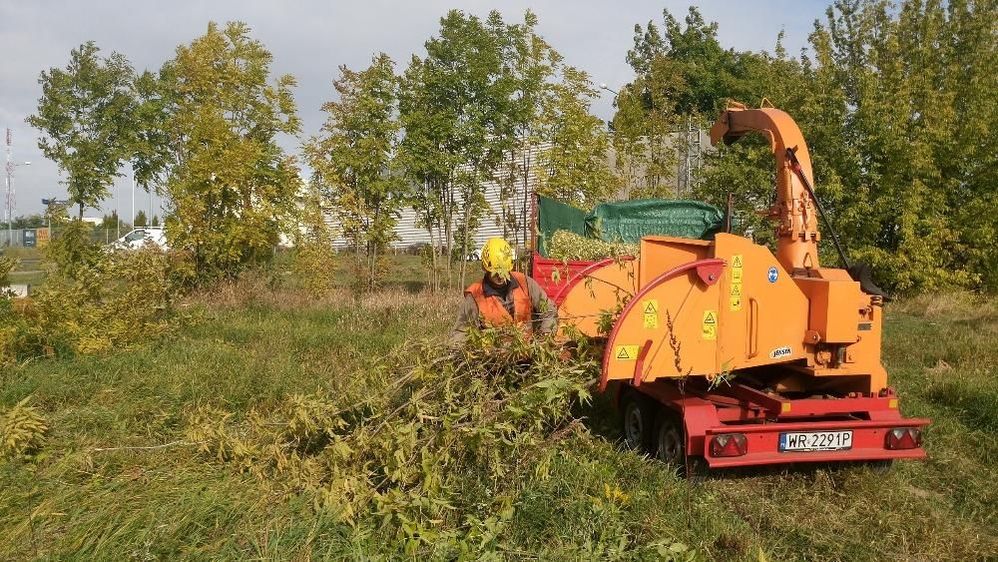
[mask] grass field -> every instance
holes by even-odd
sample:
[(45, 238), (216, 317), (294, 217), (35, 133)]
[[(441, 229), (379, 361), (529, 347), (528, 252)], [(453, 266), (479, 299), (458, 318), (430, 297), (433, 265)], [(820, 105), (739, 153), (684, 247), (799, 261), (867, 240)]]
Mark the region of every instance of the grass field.
[[(0, 411), (29, 396), (52, 428), (38, 460), (0, 460), (0, 559), (53, 558), (99, 559), (218, 558), (282, 559), (402, 557), (399, 546), (373, 528), (349, 527), (319, 508), (305, 495), (277, 494), (253, 475), (203, 456), (184, 441), (184, 415), (197, 405), (216, 404), (237, 416), (278, 405), (292, 393), (322, 390), (348, 404), (374, 386), (367, 373), (407, 339), (440, 337), (450, 327), (459, 296), (423, 294), (406, 285), (358, 299), (343, 291), (318, 299), (292, 291), (272, 290), (262, 286), (236, 288), (193, 300), (183, 311), (184, 320), (171, 336), (107, 356), (38, 361), (3, 371), (0, 377)], [(867, 560), (972, 560), (998, 557), (998, 372), (998, 306), (992, 301), (949, 295), (891, 305), (886, 328), (885, 361), (906, 415), (933, 418), (925, 437), (929, 461), (898, 463), (885, 475), (866, 468), (745, 471), (688, 482), (665, 466), (621, 449), (606, 406), (601, 401), (580, 410), (586, 426), (559, 442), (547, 477), (525, 478), (518, 488), (509, 522), (497, 539), (467, 553), (467, 557), (568, 559)]]

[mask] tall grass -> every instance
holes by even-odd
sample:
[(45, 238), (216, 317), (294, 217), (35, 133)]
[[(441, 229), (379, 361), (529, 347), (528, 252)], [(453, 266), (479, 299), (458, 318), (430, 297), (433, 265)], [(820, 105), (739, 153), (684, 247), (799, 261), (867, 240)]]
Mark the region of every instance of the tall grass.
[[(409, 349), (434, 349), (405, 345), (411, 340), (441, 338), (451, 326), (460, 296), (409, 292), (404, 286), (362, 297), (335, 290), (321, 298), (246, 281), (185, 303), (187, 323), (171, 335), (135, 349), (102, 356), (30, 363), (0, 373), (0, 413), (29, 397), (50, 430), (35, 457), (0, 460), (0, 559), (55, 558), (107, 559), (200, 558), (386, 558), (627, 559), (820, 560), (967, 560), (992, 558), (998, 550), (995, 413), (998, 409), (998, 309), (993, 301), (956, 294), (899, 303), (888, 310), (884, 357), (906, 415), (931, 417), (934, 421), (925, 434), (929, 461), (897, 463), (886, 475), (863, 467), (740, 471), (689, 482), (660, 464), (621, 449), (609, 406), (601, 400), (572, 412), (582, 421), (550, 443), (550, 457), (514, 459), (521, 467), (502, 488), (504, 507), (476, 522), (441, 523), (442, 534), (414, 552), (383, 527), (345, 521), (336, 510), (316, 504), (313, 494), (268, 484), (259, 471), (204, 455), (190, 439), (190, 412), (209, 406), (227, 415), (231, 429), (245, 428), (286, 407), (294, 394), (321, 395), (336, 403), (351, 404), (391, 385), (383, 369), (387, 356), (403, 364)], [(461, 553), (442, 546), (473, 524), (483, 531), (478, 542), (465, 542)], [(468, 489), (489, 495), (483, 472), (467, 472)], [(467, 515), (475, 506), (459, 506)]]

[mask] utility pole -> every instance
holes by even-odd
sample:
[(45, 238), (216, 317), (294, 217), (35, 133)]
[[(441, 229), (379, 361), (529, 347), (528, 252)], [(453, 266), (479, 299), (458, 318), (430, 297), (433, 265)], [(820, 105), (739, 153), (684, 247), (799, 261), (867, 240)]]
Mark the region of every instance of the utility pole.
[(13, 163), (11, 159), (11, 145), (12, 137), (11, 128), (6, 128), (6, 141), (5, 145), (6, 159), (6, 163), (5, 167), (6, 173), (6, 206), (7, 238), (6, 243), (8, 247), (13, 246), (12, 231), (12, 219), (13, 199), (14, 195), (12, 189), (12, 184), (11, 180), (13, 169)]
[(119, 205), (120, 197), (120, 187), (119, 182), (115, 181), (114, 211), (114, 214), (116, 222), (116, 239), (120, 238), (120, 222), (121, 224), (120, 215)]

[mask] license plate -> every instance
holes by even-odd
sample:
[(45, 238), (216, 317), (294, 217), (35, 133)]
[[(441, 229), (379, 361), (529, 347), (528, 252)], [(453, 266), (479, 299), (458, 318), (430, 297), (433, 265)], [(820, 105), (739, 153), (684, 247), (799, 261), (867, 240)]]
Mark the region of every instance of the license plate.
[(779, 452), (822, 451), (847, 450), (852, 448), (853, 431), (828, 431), (826, 432), (786, 432), (780, 434)]

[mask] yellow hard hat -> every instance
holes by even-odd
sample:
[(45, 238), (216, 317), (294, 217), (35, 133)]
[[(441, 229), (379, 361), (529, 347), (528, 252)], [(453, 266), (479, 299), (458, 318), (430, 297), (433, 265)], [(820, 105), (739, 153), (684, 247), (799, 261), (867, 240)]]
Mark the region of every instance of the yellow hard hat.
[(484, 245), (481, 252), (481, 261), (484, 269), (488, 272), (496, 275), (505, 280), (509, 278), (513, 265), (513, 252), (511, 247), (504, 239), (496, 237), (488, 240)]

